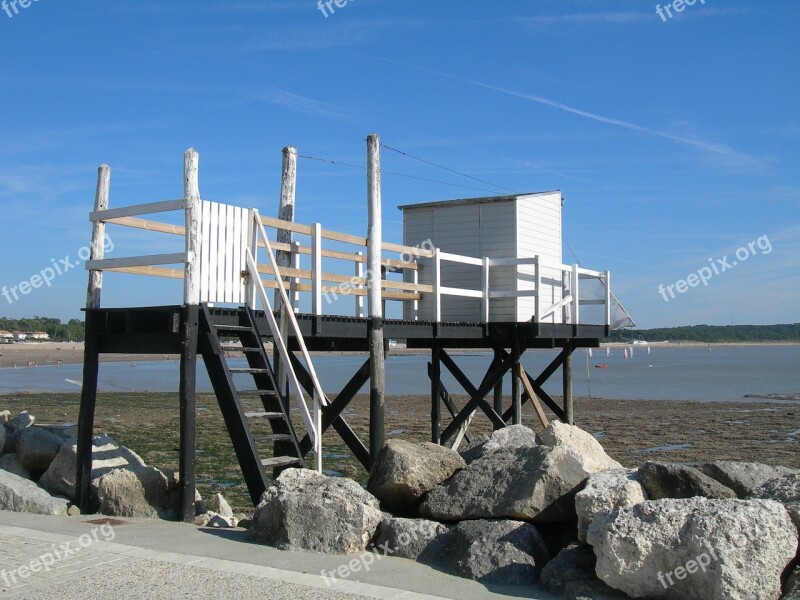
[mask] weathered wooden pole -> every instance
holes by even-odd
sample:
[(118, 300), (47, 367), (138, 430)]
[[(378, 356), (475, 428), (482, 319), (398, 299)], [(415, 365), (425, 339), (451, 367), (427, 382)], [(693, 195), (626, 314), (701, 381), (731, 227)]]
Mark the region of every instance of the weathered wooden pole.
[[(80, 406), (79, 410), (76, 466), (76, 499), (82, 513), (87, 514), (90, 509), (90, 491), (92, 467), (92, 450), (93, 430), (96, 402), (99, 362), (98, 336), (95, 315), (91, 310), (100, 308), (103, 274), (101, 270), (90, 270), (87, 289), (83, 380)], [(102, 164), (98, 169), (98, 173), (94, 211), (108, 210), (111, 169), (108, 165)], [(104, 257), (105, 223), (100, 221), (93, 222), (90, 255), (90, 260), (100, 260)]]
[[(493, 393), (494, 397), (494, 410), (499, 415), (503, 415), (503, 381), (501, 378), (494, 387)], [(499, 364), (502, 360), (501, 350), (497, 349), (495, 351), (495, 362)], [(495, 424), (494, 429), (496, 430), (500, 428), (498, 424)], [(512, 378), (513, 376), (513, 369), (512, 371)]]
[(181, 519), (185, 522), (194, 522), (195, 512), (195, 487), (196, 407), (195, 396), (199, 317), (200, 287), (199, 283), (200, 266), (199, 262), (200, 234), (200, 198), (198, 174), (199, 154), (191, 147), (184, 153), (184, 188), (186, 228), (186, 261), (184, 300), (182, 330), (182, 349), (180, 361), (179, 401), (180, 405), (179, 479), (181, 488)]
[(574, 407), (573, 400), (572, 377), (572, 356), (573, 348), (569, 346), (565, 348), (565, 355), (562, 367), (563, 385), (563, 391), (565, 418), (565, 422), (570, 425), (574, 425), (574, 415), (573, 411)]
[[(282, 220), (294, 222), (295, 216), (296, 190), (297, 150), (292, 146), (285, 146), (282, 151), (282, 168), (280, 198), (277, 218)], [(281, 363), (278, 349), (273, 348), (273, 360), (275, 368), (277, 385), (281, 388), (279, 397), (283, 400), (288, 399), (288, 379)], [(282, 339), (287, 340), (289, 322), (282, 310), (283, 303), (281, 298), (280, 291), (276, 289), (274, 297), (274, 310), (280, 313), (280, 328)], [(292, 251), (280, 251), (276, 251), (276, 261), (279, 267), (294, 267)], [(277, 242), (291, 245), (293, 241), (292, 231), (278, 228), (276, 238)], [(290, 305), (286, 310), (294, 310)]]
[(441, 392), (441, 357), (440, 348), (437, 341), (434, 340), (431, 349), (431, 368), (430, 372), (431, 386), (431, 442), (437, 444), (441, 444), (441, 402), (440, 398)]
[(384, 443), (385, 379), (385, 357), (384, 350), (381, 269), (382, 235), (380, 141), (378, 134), (370, 134), (367, 139), (368, 219), (367, 248), (368, 324), (370, 363), (370, 449), (371, 465), (375, 464), (376, 458)]

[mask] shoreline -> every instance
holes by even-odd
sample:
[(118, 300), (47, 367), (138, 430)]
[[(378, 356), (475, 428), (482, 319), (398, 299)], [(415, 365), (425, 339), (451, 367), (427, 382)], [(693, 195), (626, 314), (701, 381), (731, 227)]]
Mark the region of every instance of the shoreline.
[[(13, 363), (18, 368), (25, 368), (29, 360), (37, 366), (56, 366), (59, 359), (63, 365), (83, 364), (84, 354), (84, 342), (65, 343), (53, 342), (22, 342), (11, 344), (0, 344), (0, 369), (11, 368)], [(800, 346), (800, 342), (731, 342), (713, 343), (691, 342), (654, 342), (646, 344), (630, 344), (614, 342), (601, 344), (597, 350), (601, 351), (606, 348), (617, 349), (632, 347), (636, 350), (644, 350), (649, 347), (654, 350), (662, 349), (731, 348), (791, 347)], [(180, 355), (148, 354), (101, 354), (100, 363), (139, 362), (169, 360), (178, 360)], [(402, 346), (390, 348), (389, 356), (416, 355), (427, 355), (429, 351), (417, 349), (408, 349)], [(346, 352), (326, 353), (312, 352), (311, 355), (362, 355), (366, 356), (366, 352)], [(485, 349), (454, 349), (452, 353), (490, 353)], [(271, 352), (271, 345), (267, 344), (267, 351)]]

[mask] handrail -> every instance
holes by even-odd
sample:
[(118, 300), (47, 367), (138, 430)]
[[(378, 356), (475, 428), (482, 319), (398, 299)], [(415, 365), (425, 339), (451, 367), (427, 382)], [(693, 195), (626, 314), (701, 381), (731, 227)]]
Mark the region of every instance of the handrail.
[(245, 254), (249, 279), (255, 279), (258, 283), (253, 288), (258, 294), (265, 309), (264, 311), (276, 346), (283, 362), (286, 366), (283, 370), (289, 381), (290, 390), (295, 397), (302, 419), (311, 439), (314, 450), (315, 469), (321, 473), (321, 460), (322, 456), (321, 439), (321, 426), (317, 399), (314, 400), (314, 409), (315, 415), (313, 420), (306, 404), (302, 389), (296, 375), (295, 370), (291, 367), (291, 363), (286, 342), (283, 338), (270, 305), (269, 299), (258, 275), (257, 265), (250, 248), (247, 248)]

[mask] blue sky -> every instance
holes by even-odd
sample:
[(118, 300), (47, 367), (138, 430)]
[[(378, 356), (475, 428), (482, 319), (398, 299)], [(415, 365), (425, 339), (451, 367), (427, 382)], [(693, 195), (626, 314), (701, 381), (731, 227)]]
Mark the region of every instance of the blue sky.
[[(0, 204), (2, 208), (0, 284), (11, 288), (88, 244), (97, 165), (104, 162), (112, 166), (111, 206), (175, 198), (182, 194), (182, 152), (191, 145), (199, 150), (202, 197), (276, 212), (282, 147), (291, 143), (303, 154), (363, 165), (366, 134), (378, 132), (386, 144), (494, 184), (489, 186), (384, 150), (384, 169), (417, 177), (383, 176), (384, 239), (401, 241), (400, 203), (522, 191), (561, 189), (564, 195), (564, 235), (584, 267), (611, 271), (615, 292), (641, 326), (800, 322), (800, 4), (793, 0), (700, 0), (663, 21), (650, 1), (551, 0), (491, 2), (384, 0), (352, 0), (325, 18), (313, 0), (112, 2), (37, 0), (10, 17), (0, 11), (0, 119)], [(298, 168), (298, 220), (361, 235), (366, 233), (365, 173), (360, 169), (301, 159)], [(87, 277), (81, 266), (12, 302), (0, 296), (0, 316), (81, 317)], [(172, 283), (114, 274), (106, 278), (105, 305), (179, 304), (180, 292)], [(755, 244), (746, 259), (666, 302), (658, 290), (712, 264), (766, 235), (771, 252)], [(140, 235), (113, 229), (116, 256), (131, 254), (125, 244), (144, 243)], [(575, 260), (565, 245), (565, 262)]]

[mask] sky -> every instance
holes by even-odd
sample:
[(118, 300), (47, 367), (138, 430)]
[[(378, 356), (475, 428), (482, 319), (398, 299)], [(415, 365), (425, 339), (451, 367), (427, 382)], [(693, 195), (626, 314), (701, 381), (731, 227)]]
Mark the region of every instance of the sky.
[[(676, 7), (643, 0), (509, 0), (502, 2), (394, 0), (348, 0), (320, 9), (315, 0), (111, 1), (6, 0), (0, 11), (0, 207), (0, 316), (82, 318), (87, 276), (80, 259), (89, 241), (98, 164), (112, 166), (110, 207), (181, 198), (183, 151), (194, 146), (200, 154), (201, 197), (277, 213), (282, 147), (293, 144), (301, 155), (331, 160), (298, 159), (297, 221), (366, 236), (366, 136), (378, 132), (383, 143), (413, 156), (382, 149), (384, 240), (402, 242), (401, 203), (560, 189), (563, 194), (564, 261), (611, 272), (614, 292), (640, 327), (787, 323), (800, 322), (800, 6), (796, 0), (702, 0)], [(108, 273), (103, 292), (104, 306), (179, 305), (182, 293), (175, 282)], [(109, 226), (109, 257), (173, 251), (175, 240)], [(35, 275), (58, 264), (60, 272), (45, 286)]]

